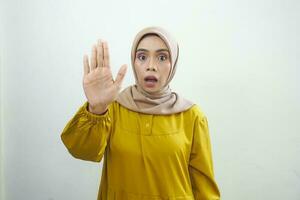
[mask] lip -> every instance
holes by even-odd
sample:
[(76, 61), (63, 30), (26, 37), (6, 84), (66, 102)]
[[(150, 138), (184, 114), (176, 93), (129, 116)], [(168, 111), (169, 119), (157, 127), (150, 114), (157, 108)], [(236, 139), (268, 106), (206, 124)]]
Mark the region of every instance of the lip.
[(150, 79), (155, 80), (156, 83), (158, 80), (159, 79), (155, 76), (151, 75), (148, 76), (147, 75), (144, 79), (144, 81), (146, 81)]
[(151, 75), (147, 76), (144, 78), (145, 83), (145, 87), (150, 88), (155, 88), (157, 84), (158, 80), (159, 79), (155, 76)]

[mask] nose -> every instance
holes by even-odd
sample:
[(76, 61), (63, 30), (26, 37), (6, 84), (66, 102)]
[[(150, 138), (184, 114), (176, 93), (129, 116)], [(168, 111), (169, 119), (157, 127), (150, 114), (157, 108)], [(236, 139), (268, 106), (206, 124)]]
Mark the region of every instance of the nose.
[(156, 64), (155, 59), (151, 58), (153, 59), (150, 59), (149, 66), (148, 64), (147, 71), (157, 71), (157, 62)]

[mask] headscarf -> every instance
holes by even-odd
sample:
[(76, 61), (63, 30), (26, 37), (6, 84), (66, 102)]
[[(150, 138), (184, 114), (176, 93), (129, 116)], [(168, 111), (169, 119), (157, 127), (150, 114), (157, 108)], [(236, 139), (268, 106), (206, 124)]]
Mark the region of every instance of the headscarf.
[[(171, 91), (169, 84), (173, 78), (176, 71), (177, 66), (177, 62), (179, 54), (179, 49), (178, 45), (176, 41), (167, 31), (160, 27), (148, 27), (141, 30), (136, 36), (133, 42), (131, 53), (131, 62), (135, 78), (135, 85), (130, 86), (124, 89), (118, 96), (116, 101), (122, 105), (130, 110), (142, 113), (148, 114), (167, 115), (171, 114), (178, 113), (188, 110), (193, 104), (193, 103), (185, 99), (181, 96), (175, 92)], [(169, 75), (165, 84), (159, 91), (151, 94), (146, 91), (139, 85), (137, 76), (134, 65), (135, 60), (135, 56), (137, 48), (141, 40), (148, 34), (152, 34), (156, 35), (162, 39), (167, 46), (170, 53), (171, 69)]]

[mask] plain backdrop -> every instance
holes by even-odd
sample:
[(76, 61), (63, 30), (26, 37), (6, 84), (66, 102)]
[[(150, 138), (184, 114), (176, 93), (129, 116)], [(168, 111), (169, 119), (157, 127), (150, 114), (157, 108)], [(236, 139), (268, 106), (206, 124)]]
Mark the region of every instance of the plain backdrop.
[(300, 65), (300, 11), (300, 2), (296, 0), (200, 0), (189, 1), (161, 0), (144, 1), (88, 0), (84, 1), (64, 0), (59, 1), (33, 0), (0, 0), (0, 17), (1, 121), (1, 160), (1, 196), (2, 200), (66, 200), (96, 199), (101, 174), (102, 164), (74, 159), (67, 151), (60, 139), (61, 131), (81, 105), (86, 101), (82, 87), (83, 72), (82, 61), (83, 54), (90, 54), (91, 46), (100, 38), (107, 40), (109, 45), (114, 76), (122, 64), (129, 64), (129, 69), (122, 88), (134, 83), (130, 62), (130, 48), (135, 34), (141, 29), (147, 26), (162, 26), (171, 32), (177, 39), (180, 46), (180, 53), (178, 70), (171, 84), (172, 89), (198, 104), (208, 117), (212, 144), (215, 175), (220, 188), (223, 200), (300, 200)]

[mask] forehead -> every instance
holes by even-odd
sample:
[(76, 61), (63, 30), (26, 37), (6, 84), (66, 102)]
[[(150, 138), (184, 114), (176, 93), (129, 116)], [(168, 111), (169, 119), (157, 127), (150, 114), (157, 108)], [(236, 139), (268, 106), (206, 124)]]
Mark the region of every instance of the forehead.
[(151, 51), (155, 51), (159, 49), (164, 49), (168, 50), (168, 48), (164, 41), (158, 36), (156, 35), (148, 35), (143, 38), (142, 38), (137, 47), (137, 51), (139, 49), (145, 49)]

